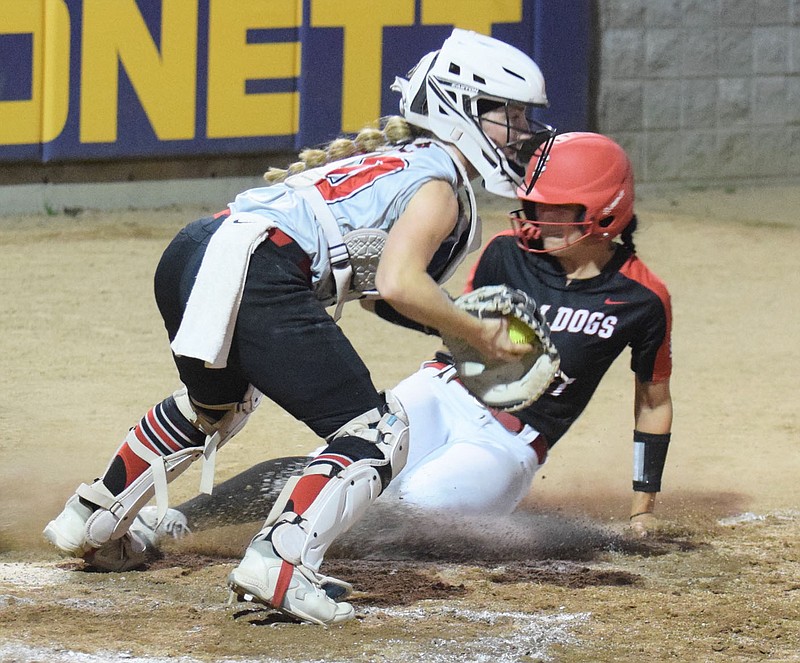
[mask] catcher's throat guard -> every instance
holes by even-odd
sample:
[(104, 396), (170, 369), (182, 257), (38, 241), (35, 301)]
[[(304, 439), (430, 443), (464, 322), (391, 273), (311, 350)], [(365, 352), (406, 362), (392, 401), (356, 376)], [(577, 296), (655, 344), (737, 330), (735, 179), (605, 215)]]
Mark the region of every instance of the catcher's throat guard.
[(559, 370), (560, 361), (558, 353), (549, 336), (549, 328), (532, 298), (522, 291), (502, 285), (481, 287), (456, 299), (454, 305), (480, 318), (514, 317), (531, 329), (533, 351), (512, 362), (488, 361), (475, 349), (462, 340), (444, 335), (443, 340), (453, 356), (454, 363), (462, 383), (472, 394), (489, 407), (510, 412), (521, 410), (537, 400), (546, 390)]

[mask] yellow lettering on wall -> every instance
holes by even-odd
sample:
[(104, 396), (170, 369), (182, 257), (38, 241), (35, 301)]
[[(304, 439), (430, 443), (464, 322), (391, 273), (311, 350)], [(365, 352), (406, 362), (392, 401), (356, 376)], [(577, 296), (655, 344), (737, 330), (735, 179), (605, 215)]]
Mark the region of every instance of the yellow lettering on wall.
[(31, 144), (50, 141), (62, 132), (67, 117), (69, 93), (69, 39), (70, 23), (68, 9), (62, 0), (0, 0), (0, 34), (33, 34), (32, 61), (32, 91), (30, 100), (0, 101), (0, 144), (10, 145)]
[(421, 21), (424, 25), (449, 24), (459, 28), (470, 30), (487, 35), (491, 35), (491, 28), (493, 23), (513, 23), (522, 21), (522, 0), (422, 0), (421, 7)]
[(117, 138), (118, 86), (118, 62), (123, 65), (157, 137), (161, 140), (192, 139), (195, 134), (197, 36), (197, 0), (164, 0), (162, 4), (160, 48), (155, 43), (134, 0), (84, 0), (81, 76), (80, 125), (80, 141), (85, 142), (114, 142)]
[(296, 28), (302, 24), (302, 2), (298, 0), (210, 0), (210, 24), (208, 72), (207, 137), (212, 138), (223, 138), (270, 135), (291, 135), (297, 133), (299, 121), (299, 96), (297, 92), (283, 92), (246, 94), (246, 80), (299, 78), (301, 49), (299, 41), (283, 43), (247, 43), (247, 29)]
[(312, 0), (310, 23), (312, 27), (344, 27), (342, 110), (342, 129), (347, 132), (357, 131), (380, 116), (382, 55), (383, 49), (383, 27), (388, 26), (405, 26), (414, 24), (415, 0), (397, 0), (366, 3), (362, 0)]
[(53, 140), (60, 135), (66, 123), (69, 107), (70, 43), (70, 18), (67, 6), (62, 0), (45, 0), (44, 27), (45, 40), (43, 45), (44, 57), (42, 108), (42, 130), (41, 141), (45, 143)]

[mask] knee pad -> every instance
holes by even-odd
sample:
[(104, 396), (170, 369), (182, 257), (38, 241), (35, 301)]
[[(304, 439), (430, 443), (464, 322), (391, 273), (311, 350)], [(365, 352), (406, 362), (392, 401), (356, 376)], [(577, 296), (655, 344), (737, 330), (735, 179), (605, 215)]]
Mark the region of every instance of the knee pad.
[(118, 539), (126, 533), (141, 508), (155, 496), (157, 508), (157, 523), (161, 522), (168, 508), (167, 484), (179, 476), (196, 460), (203, 457), (204, 463), (201, 481), (201, 490), (209, 494), (212, 490), (216, 451), (243, 428), (250, 415), (260, 402), (261, 394), (251, 386), (241, 402), (230, 407), (217, 422), (201, 413), (193, 406), (185, 387), (171, 395), (180, 412), (193, 426), (207, 435), (203, 446), (190, 446), (170, 454), (162, 455), (155, 452), (139, 440), (132, 428), (125, 440), (131, 450), (150, 466), (118, 495), (111, 495), (100, 479), (90, 485), (82, 484), (76, 492), (80, 497), (102, 508), (95, 511), (87, 521), (86, 532), (87, 541), (93, 546), (98, 548), (110, 540)]
[[(382, 407), (371, 410), (350, 421), (329, 437), (330, 447), (339, 440), (350, 437), (366, 441), (372, 444), (378, 453), (375, 458), (369, 459), (374, 466), (387, 466), (385, 485), (400, 473), (405, 465), (408, 457), (409, 426), (408, 417), (399, 400), (389, 389), (383, 392), (385, 403)], [(311, 464), (315, 464), (327, 452), (327, 448)]]
[[(203, 411), (209, 410), (208, 406), (197, 404), (191, 399), (185, 387), (175, 392), (173, 396), (180, 411), (194, 426), (207, 435), (202, 454), (204, 459), (201, 477), (200, 493), (212, 494), (215, 467), (216, 451), (243, 429), (250, 415), (259, 406), (263, 395), (251, 384), (240, 402), (223, 408), (212, 408), (222, 413), (221, 418), (212, 418)], [(162, 519), (167, 507), (166, 501), (162, 511), (160, 503), (158, 521)]]
[(183, 416), (199, 430), (209, 436), (219, 433), (227, 441), (242, 429), (249, 415), (258, 407), (262, 399), (262, 394), (251, 385), (245, 393), (240, 402), (223, 406), (211, 406), (197, 402), (189, 396), (188, 391), (185, 386), (172, 394), (178, 408)]
[[(373, 409), (348, 422), (328, 438), (329, 443), (309, 463), (301, 475), (320, 474), (332, 478), (351, 466), (359, 465), (375, 467), (381, 481), (381, 492), (404, 467), (408, 456), (408, 418), (399, 400), (388, 389), (384, 394), (385, 405), (380, 409)], [(287, 507), (290, 495), (300, 476), (289, 479), (276, 500), (265, 523), (265, 527), (274, 524)]]

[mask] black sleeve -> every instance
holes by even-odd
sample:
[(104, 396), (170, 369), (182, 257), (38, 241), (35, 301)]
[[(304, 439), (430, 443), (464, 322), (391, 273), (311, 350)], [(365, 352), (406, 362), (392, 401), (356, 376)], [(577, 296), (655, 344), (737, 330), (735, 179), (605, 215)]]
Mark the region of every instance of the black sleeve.
[(472, 289), (476, 289), (488, 285), (499, 285), (504, 283), (504, 276), (499, 268), (503, 265), (502, 247), (498, 237), (488, 243), (480, 256), (472, 274)]
[(638, 336), (631, 341), (631, 368), (641, 382), (649, 382), (665, 372), (670, 373), (669, 368), (665, 369), (664, 364), (669, 364), (669, 352), (664, 352), (663, 346), (669, 343), (668, 330), (668, 321), (663, 304), (654, 296), (647, 309), (648, 313), (638, 328)]
[(381, 318), (389, 322), (429, 335), (439, 335), (439, 331), (421, 324), (408, 318), (397, 311), (389, 304), (385, 300), (379, 299), (374, 301), (374, 312)]

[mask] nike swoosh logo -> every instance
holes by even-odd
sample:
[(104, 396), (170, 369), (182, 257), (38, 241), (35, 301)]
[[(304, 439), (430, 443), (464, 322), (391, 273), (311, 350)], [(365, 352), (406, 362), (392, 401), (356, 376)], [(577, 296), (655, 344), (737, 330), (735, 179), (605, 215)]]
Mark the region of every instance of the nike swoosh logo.
[(604, 303), (607, 305), (617, 305), (629, 303), (626, 301), (621, 301), (613, 300), (610, 298), (606, 298)]

